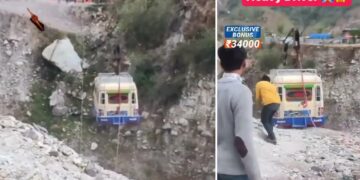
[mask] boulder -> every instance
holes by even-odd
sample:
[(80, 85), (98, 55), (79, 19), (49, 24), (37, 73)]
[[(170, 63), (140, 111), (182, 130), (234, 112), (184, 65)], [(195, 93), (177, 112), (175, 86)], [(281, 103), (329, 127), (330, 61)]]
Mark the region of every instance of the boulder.
[(16, 127), (16, 122), (14, 117), (6, 116), (8, 117), (1, 117), (0, 120), (0, 125), (4, 127), (4, 128), (8, 127), (9, 128)]
[(73, 155), (71, 154), (75, 154), (74, 150), (70, 148), (67, 146), (61, 146), (60, 148), (60, 152), (61, 151), (63, 155), (68, 156)]
[(59, 156), (59, 152), (55, 150), (53, 150), (49, 152), (49, 155), (54, 157), (58, 157)]
[(61, 89), (58, 89), (54, 91), (49, 98), (50, 100), (50, 106), (64, 105), (65, 104), (64, 91), (63, 93)]
[(64, 92), (60, 89), (58, 89), (54, 91), (49, 98), (50, 100), (50, 106), (53, 106), (52, 113), (55, 116), (63, 116), (67, 114), (68, 110), (68, 108), (64, 105), (65, 103)]
[(29, 138), (35, 141), (38, 141), (42, 139), (43, 137), (41, 133), (37, 131), (33, 128), (29, 128), (31, 129), (28, 129), (22, 133), (23, 135), (24, 136)]
[(185, 118), (180, 118), (178, 122), (179, 124), (185, 127), (187, 127), (189, 124), (188, 120), (184, 119)]
[(6, 50), (5, 52), (7, 56), (10, 56), (8, 57), (12, 56), (12, 51), (10, 50)]
[(30, 111), (27, 111), (26, 114), (28, 117), (31, 117), (32, 115)]
[(91, 147), (90, 147), (92, 151), (93, 149), (93, 151), (97, 149), (98, 145), (97, 143), (93, 142), (91, 143)]
[(69, 109), (65, 106), (61, 105), (56, 105), (58, 106), (54, 106), (52, 110), (52, 115), (59, 117), (61, 116), (65, 116), (67, 114), (68, 110)]
[(99, 171), (94, 163), (90, 163), (86, 166), (85, 171), (85, 173), (89, 175), (90, 176), (95, 177), (98, 173)]
[(166, 122), (168, 123), (165, 123), (162, 127), (162, 129), (166, 130), (170, 130), (172, 128), (170, 124), (171, 123)]
[(144, 110), (141, 114), (144, 119), (147, 119), (149, 117), (149, 113), (145, 111)]
[(65, 38), (60, 40), (58, 39), (44, 49), (42, 53), (42, 56), (49, 61), (53, 63), (64, 72), (68, 73), (73, 72), (82, 72), (82, 60), (74, 49), (74, 48), (69, 38)]

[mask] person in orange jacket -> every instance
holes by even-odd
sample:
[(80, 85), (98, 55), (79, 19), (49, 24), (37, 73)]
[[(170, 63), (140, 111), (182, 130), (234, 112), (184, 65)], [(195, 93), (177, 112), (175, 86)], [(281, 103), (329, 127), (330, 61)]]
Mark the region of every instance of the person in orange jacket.
[(275, 144), (277, 143), (275, 135), (273, 131), (273, 116), (279, 108), (280, 106), (280, 101), (281, 103), (280, 97), (277, 91), (277, 87), (270, 82), (270, 78), (266, 75), (264, 75), (260, 81), (256, 84), (256, 101), (261, 103), (263, 106), (261, 113), (261, 121), (264, 127), (268, 134), (266, 141)]

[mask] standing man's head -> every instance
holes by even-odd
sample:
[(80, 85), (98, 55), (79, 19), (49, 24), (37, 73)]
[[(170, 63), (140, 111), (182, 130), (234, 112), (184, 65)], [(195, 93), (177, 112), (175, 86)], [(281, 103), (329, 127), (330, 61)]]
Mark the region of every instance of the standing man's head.
[(220, 59), (220, 63), (225, 72), (229, 73), (230, 72), (237, 73), (241, 75), (245, 72), (246, 65), (247, 53), (245, 49), (243, 48), (236, 47), (234, 48), (226, 48), (223, 46), (221, 46), (218, 50), (218, 55)]
[(261, 81), (266, 81), (270, 82), (270, 77), (266, 75), (262, 75), (264, 76), (261, 78)]

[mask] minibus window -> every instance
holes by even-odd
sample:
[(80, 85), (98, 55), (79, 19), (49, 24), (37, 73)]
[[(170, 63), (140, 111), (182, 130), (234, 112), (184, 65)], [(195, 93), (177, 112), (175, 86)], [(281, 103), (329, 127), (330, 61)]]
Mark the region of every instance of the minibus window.
[(130, 94), (126, 93), (121, 93), (119, 96), (119, 93), (109, 93), (108, 96), (108, 103), (111, 104), (127, 103), (128, 103), (128, 95)]
[(136, 93), (132, 93), (132, 104), (135, 104), (136, 103), (135, 94)]
[(316, 101), (321, 101), (321, 91), (319, 90), (321, 90), (319, 85), (318, 87), (317, 85), (316, 90)]
[(101, 98), (100, 96), (101, 104), (105, 104), (105, 93), (101, 93)]
[(282, 87), (278, 87), (278, 93), (280, 97), (281, 102), (282, 100), (282, 95), (283, 97), (282, 92)]
[[(304, 101), (304, 92), (302, 88), (293, 88), (291, 89), (286, 89), (286, 100), (289, 101)], [(307, 100), (310, 101), (312, 100), (312, 93), (311, 89), (308, 89), (307, 87), (306, 92)]]

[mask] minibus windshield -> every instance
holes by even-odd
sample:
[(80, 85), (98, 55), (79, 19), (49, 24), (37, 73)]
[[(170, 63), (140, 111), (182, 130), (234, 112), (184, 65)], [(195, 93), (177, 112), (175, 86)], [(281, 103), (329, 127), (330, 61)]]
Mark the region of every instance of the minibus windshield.
[[(119, 93), (109, 93), (108, 96), (108, 103), (111, 104), (128, 103), (128, 93), (121, 93), (119, 96)], [(121, 96), (121, 100), (120, 98)]]
[[(304, 90), (301, 88), (294, 88), (292, 89), (286, 89), (286, 100), (289, 101), (304, 101), (305, 93), (304, 95)], [(310, 101), (312, 100), (312, 93), (311, 89), (306, 89), (306, 92), (307, 100)]]

